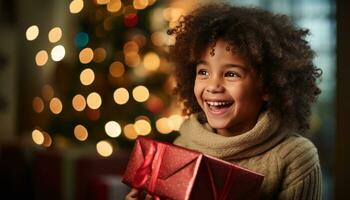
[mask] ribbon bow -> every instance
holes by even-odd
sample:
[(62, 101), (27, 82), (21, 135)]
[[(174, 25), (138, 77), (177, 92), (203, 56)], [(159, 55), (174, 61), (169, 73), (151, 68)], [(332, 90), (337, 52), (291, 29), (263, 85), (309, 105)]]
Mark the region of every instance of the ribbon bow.
[[(138, 168), (134, 177), (134, 186), (137, 188), (144, 188), (147, 184), (148, 180), (148, 184), (147, 189), (149, 193), (154, 194), (157, 180), (159, 173), (161, 164), (166, 147), (166, 145), (160, 143), (152, 142), (150, 145), (148, 152), (147, 152), (144, 160), (140, 167)], [(161, 199), (157, 196), (154, 196), (154, 199), (159, 200)]]

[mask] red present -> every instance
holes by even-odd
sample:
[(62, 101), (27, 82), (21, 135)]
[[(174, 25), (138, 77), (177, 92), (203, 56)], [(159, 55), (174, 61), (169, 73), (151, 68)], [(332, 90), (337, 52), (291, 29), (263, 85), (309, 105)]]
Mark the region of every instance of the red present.
[(204, 200), (225, 200), (258, 199), (260, 187), (263, 180), (263, 176), (238, 166), (201, 153), (171, 144), (159, 142), (143, 137), (138, 137), (133, 150), (122, 181), (134, 188), (145, 189), (148, 193), (160, 198), (176, 200)]

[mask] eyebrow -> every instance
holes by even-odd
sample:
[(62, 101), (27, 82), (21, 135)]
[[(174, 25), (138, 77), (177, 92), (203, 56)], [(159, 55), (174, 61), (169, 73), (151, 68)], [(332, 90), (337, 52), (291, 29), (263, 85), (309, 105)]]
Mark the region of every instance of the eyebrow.
[[(248, 68), (244, 65), (236, 64), (228, 63), (223, 65), (223, 66), (227, 68), (232, 67), (240, 68), (245, 70)], [(198, 64), (196, 65), (201, 64), (209, 65), (209, 63), (203, 60), (199, 60), (197, 63)]]

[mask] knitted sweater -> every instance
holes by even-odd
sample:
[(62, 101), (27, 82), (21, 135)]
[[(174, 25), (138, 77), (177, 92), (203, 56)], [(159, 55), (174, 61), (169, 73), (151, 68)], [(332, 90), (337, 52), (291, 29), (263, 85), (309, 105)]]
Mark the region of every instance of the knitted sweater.
[(265, 175), (261, 190), (261, 199), (295, 199), (300, 200), (305, 199), (309, 200), (320, 199), (321, 193), (321, 173), (317, 150), (313, 144), (307, 139), (290, 131), (281, 129), (279, 120), (273, 114), (266, 112), (261, 114), (255, 127), (246, 133), (237, 136), (225, 137), (214, 133), (208, 124), (203, 125), (197, 119), (197, 115), (193, 115), (183, 123), (180, 129), (180, 135), (174, 142), (175, 144), (207, 154), (231, 162), (248, 169)]

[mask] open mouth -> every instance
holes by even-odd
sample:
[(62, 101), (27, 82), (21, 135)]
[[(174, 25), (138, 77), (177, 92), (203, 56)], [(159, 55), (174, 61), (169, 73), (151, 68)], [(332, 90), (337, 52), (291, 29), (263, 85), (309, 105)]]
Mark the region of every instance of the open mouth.
[(215, 113), (222, 113), (226, 111), (227, 109), (233, 105), (233, 101), (211, 101), (207, 100), (205, 101), (210, 111), (214, 112)]

